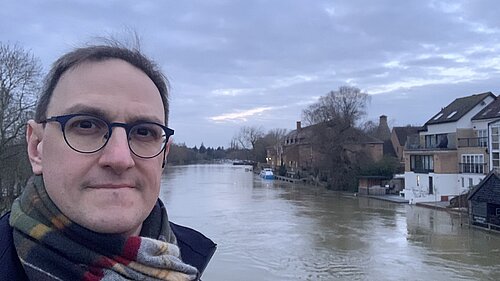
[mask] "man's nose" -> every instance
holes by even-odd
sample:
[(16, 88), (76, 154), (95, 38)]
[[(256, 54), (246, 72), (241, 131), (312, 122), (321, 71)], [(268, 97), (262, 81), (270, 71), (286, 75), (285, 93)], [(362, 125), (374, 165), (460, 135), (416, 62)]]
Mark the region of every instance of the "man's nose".
[(132, 167), (135, 166), (135, 162), (133, 158), (132, 152), (130, 150), (128, 142), (128, 137), (126, 133), (125, 129), (115, 127), (106, 145), (102, 150), (99, 160), (99, 164), (103, 167), (107, 167), (112, 169), (115, 173), (120, 174)]

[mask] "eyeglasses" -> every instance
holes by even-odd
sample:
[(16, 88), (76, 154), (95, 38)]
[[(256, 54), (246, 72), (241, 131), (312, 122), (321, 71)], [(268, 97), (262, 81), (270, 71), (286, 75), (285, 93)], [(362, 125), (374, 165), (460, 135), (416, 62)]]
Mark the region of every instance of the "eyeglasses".
[(121, 127), (125, 129), (129, 147), (133, 154), (141, 158), (153, 158), (160, 154), (165, 148), (169, 137), (174, 134), (174, 130), (160, 124), (153, 122), (142, 121), (129, 124), (125, 123), (109, 122), (93, 115), (83, 114), (70, 114), (68, 115), (54, 116), (38, 123), (56, 122), (60, 123), (62, 132), (67, 145), (74, 150), (81, 153), (94, 153), (105, 147), (111, 136), (113, 127)]

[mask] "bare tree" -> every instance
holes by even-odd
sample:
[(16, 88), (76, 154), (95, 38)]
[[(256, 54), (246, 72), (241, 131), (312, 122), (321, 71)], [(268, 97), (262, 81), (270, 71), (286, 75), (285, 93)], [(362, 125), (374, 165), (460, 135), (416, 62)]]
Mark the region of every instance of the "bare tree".
[(17, 194), (19, 183), (29, 177), (30, 169), (25, 152), (26, 148), (24, 144), (25, 129), (26, 121), (32, 116), (40, 83), (41, 73), (41, 68), (39, 60), (34, 57), (30, 52), (25, 50), (17, 45), (10, 45), (0, 42), (0, 197), (7, 195), (10, 199)]
[(28, 119), (32, 113), (36, 102), (36, 95), (39, 89), (41, 72), (40, 62), (29, 52), (16, 45), (12, 46), (4, 44), (0, 41), (0, 151), (7, 146), (16, 142), (23, 138), (24, 134), (24, 127)]
[(369, 135), (375, 136), (378, 128), (378, 124), (374, 121), (373, 120), (369, 120), (361, 124), (361, 129), (366, 133)]
[(277, 151), (287, 133), (287, 129), (280, 128), (277, 128), (269, 130), (265, 137), (266, 141), (269, 146), (273, 146), (273, 148)]
[(303, 118), (305, 123), (311, 125), (331, 121), (340, 122), (344, 123), (348, 126), (354, 126), (359, 119), (366, 114), (366, 107), (371, 97), (366, 93), (362, 92), (359, 88), (350, 86), (341, 86), (338, 90), (329, 92), (327, 95), (323, 96), (316, 102), (303, 111)]
[(280, 152), (282, 148), (281, 143), (286, 134), (286, 129), (272, 129), (264, 135), (262, 135), (258, 138), (253, 146), (252, 152), (253, 160), (263, 163), (267, 162), (266, 158), (268, 150), (271, 149), (272, 151), (271, 153), (277, 156), (281, 154)]
[(249, 160), (259, 161), (260, 155), (261, 146), (260, 144), (262, 139), (264, 135), (263, 129), (261, 127), (251, 126), (245, 126), (240, 128), (239, 132), (235, 135), (231, 141), (231, 148), (236, 150), (240, 150), (245, 156), (243, 157)]
[(369, 95), (360, 91), (358, 88), (349, 86), (341, 86), (338, 90), (329, 92), (327, 95), (323, 96), (316, 102), (303, 111), (303, 121), (307, 124), (312, 125), (313, 133), (311, 137), (311, 144), (318, 152), (321, 155), (313, 168), (322, 174), (326, 174), (331, 184), (334, 188), (340, 188), (345, 189), (352, 185), (355, 173), (358, 169), (358, 154), (350, 149), (350, 144), (355, 143), (359, 140), (362, 134), (359, 129), (355, 128), (355, 124), (366, 114), (366, 109), (369, 99)]
[(265, 137), (268, 147), (272, 147), (273, 151), (273, 155), (280, 156), (282, 152), (282, 144), (284, 139), (287, 134), (287, 129), (277, 128), (275, 129), (271, 129), (267, 134)]
[(259, 139), (261, 139), (264, 135), (263, 129), (261, 127), (249, 126), (243, 126), (238, 133), (234, 138), (234, 140), (239, 148), (242, 149), (246, 149), (251, 150), (255, 148), (255, 145)]

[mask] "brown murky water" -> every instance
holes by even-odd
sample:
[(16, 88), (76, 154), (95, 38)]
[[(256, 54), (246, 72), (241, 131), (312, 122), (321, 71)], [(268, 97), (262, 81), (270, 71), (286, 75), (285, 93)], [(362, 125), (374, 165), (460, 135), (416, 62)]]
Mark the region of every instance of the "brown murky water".
[(309, 186), (303, 186), (261, 179), (241, 166), (221, 165), (170, 166), (164, 176), (161, 197), (168, 207), (170, 219), (175, 222), (196, 228), (214, 240), (218, 245), (218, 249), (204, 275), (203, 281), (346, 280), (500, 280), (500, 234), (492, 234), (462, 225), (460, 216), (425, 208), (358, 197)]

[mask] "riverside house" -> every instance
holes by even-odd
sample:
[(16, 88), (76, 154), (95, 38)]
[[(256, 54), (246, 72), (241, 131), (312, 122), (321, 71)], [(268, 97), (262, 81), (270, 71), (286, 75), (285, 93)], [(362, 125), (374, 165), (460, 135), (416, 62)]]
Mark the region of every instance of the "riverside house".
[(472, 225), (479, 227), (486, 228), (491, 230), (500, 231), (500, 173), (495, 169), (490, 172), (482, 182), (478, 185), (469, 193), (468, 197), (470, 221)]
[[(296, 124), (296, 129), (287, 134), (283, 141), (280, 149), (268, 148), (268, 163), (283, 164), (286, 168), (290, 177), (299, 177), (313, 172), (316, 168), (321, 166), (322, 161), (324, 161), (324, 154), (321, 153), (320, 144), (315, 139), (315, 129), (317, 125), (302, 127), (300, 120)], [(350, 153), (363, 153), (375, 161), (382, 159), (384, 152), (384, 141), (368, 135), (356, 128), (351, 127), (344, 132), (348, 140), (344, 145), (344, 149)], [(385, 121), (387, 126), (386, 117), (382, 115), (381, 120)], [(388, 127), (386, 131), (390, 132)], [(280, 155), (274, 151), (280, 152)]]
[[(493, 120), (499, 119), (500, 114), (497, 108), (500, 104), (500, 100), (490, 92), (486, 92), (456, 99), (428, 120), (415, 138), (410, 139), (407, 143), (403, 154), (405, 165), (405, 183), (404, 196), (410, 203), (425, 202), (447, 201), (453, 197), (467, 192), (482, 180), (489, 171), (491, 167), (500, 164), (498, 141), (500, 122), (493, 126)], [(496, 154), (490, 157), (492, 151), (489, 147), (496, 147)], [(489, 129), (493, 134), (488, 134)]]

